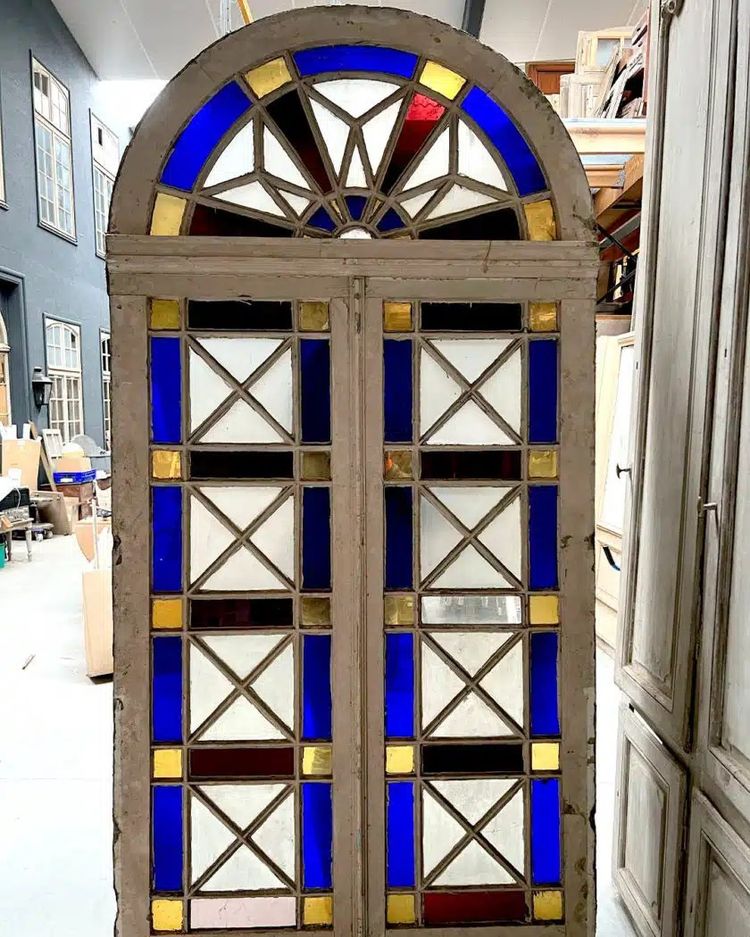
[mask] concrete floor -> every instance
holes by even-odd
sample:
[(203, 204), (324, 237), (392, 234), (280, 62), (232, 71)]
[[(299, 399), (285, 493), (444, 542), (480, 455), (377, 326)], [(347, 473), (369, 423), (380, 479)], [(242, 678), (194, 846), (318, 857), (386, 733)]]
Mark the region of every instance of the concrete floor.
[[(112, 884), (111, 817), (112, 683), (94, 685), (85, 675), (81, 613), (80, 572), (85, 564), (72, 537), (57, 537), (34, 546), (32, 563), (26, 562), (24, 549), (17, 550), (14, 561), (0, 571), (0, 882), (0, 918), (19, 937), (104, 937), (112, 932), (115, 908)], [(598, 861), (599, 937), (635, 937), (610, 881), (618, 693), (612, 681), (612, 661), (600, 650), (597, 663), (598, 697)]]

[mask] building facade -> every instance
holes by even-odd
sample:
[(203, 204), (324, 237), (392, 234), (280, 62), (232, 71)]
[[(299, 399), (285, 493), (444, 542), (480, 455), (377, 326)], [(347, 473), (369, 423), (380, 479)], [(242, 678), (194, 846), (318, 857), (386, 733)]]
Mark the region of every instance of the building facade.
[[(127, 131), (104, 107), (99, 80), (50, 0), (0, 0), (0, 271), (0, 422), (19, 425), (32, 419), (40, 427), (58, 428), (65, 440), (84, 432), (106, 447), (109, 435), (109, 318), (105, 284), (104, 241), (112, 185), (122, 150), (127, 142)], [(52, 378), (50, 405), (40, 408), (35, 405), (31, 379), (37, 367)]]

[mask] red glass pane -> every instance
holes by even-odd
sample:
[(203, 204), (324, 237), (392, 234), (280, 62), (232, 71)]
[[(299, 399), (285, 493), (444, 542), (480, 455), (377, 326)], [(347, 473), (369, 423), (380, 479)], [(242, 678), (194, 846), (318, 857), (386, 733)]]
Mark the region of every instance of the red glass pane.
[(269, 223), (247, 216), (220, 209), (215, 209), (202, 204), (196, 204), (190, 226), (190, 235), (238, 236), (259, 237), (290, 237), (294, 234), (291, 229)]
[(285, 778), (294, 776), (294, 749), (290, 747), (266, 746), (249, 748), (193, 748), (189, 754), (189, 774), (191, 779), (225, 779), (273, 777)]
[[(302, 103), (296, 91), (290, 91), (268, 105), (268, 112), (286, 137), (323, 193), (331, 192), (331, 185), (325, 165), (319, 151), (318, 145), (309, 123)], [(273, 166), (265, 166), (267, 171), (273, 173)]]
[(410, 103), (383, 184), (383, 191), (389, 192), (417, 153), (421, 150), (427, 138), (445, 113), (445, 106), (422, 94), (415, 94)]
[(465, 891), (453, 893), (425, 893), (424, 898), (424, 923), (428, 925), (506, 922), (524, 922), (527, 917), (527, 910), (525, 892), (518, 890), (504, 890), (502, 891)]
[(264, 627), (291, 627), (293, 623), (293, 600), (289, 598), (255, 598), (251, 599), (195, 599), (190, 601), (190, 627), (195, 630), (215, 630), (220, 629)]

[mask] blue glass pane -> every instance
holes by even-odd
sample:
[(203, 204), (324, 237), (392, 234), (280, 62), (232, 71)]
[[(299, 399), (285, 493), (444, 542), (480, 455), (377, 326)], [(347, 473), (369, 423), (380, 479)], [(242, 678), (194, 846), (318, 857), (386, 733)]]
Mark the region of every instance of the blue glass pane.
[(152, 487), (152, 587), (154, 592), (179, 592), (182, 588), (182, 492), (179, 486)]
[(293, 56), (298, 69), (302, 76), (316, 75), (320, 73), (341, 70), (348, 71), (377, 72), (409, 78), (413, 77), (418, 59), (417, 55), (393, 49), (374, 46), (348, 45), (335, 45), (297, 51)]
[(378, 224), (377, 227), (380, 232), (387, 232), (404, 227), (404, 221), (394, 209), (389, 209)]
[(474, 87), (466, 96), (461, 107), (484, 131), (497, 148), (513, 177), (520, 196), (525, 196), (547, 189), (544, 175), (535, 156), (523, 136), (510, 118), (499, 104), (480, 88)]
[(558, 490), (556, 485), (546, 485), (529, 487), (529, 518), (530, 588), (536, 590), (558, 588), (557, 554), (557, 536)]
[(560, 815), (560, 801), (559, 778), (531, 781), (531, 831), (532, 885), (559, 885), (561, 878)]
[(303, 339), (300, 343), (301, 395), (301, 426), (303, 443), (323, 443), (330, 442), (330, 347), (327, 339)]
[(409, 633), (387, 633), (386, 638), (385, 694), (385, 738), (412, 738), (414, 734), (414, 636)]
[(529, 442), (534, 443), (555, 443), (558, 438), (558, 340), (540, 340), (529, 342)]
[(304, 740), (330, 740), (332, 736), (331, 661), (331, 635), (304, 635), (303, 640), (303, 736)]
[(235, 122), (251, 108), (251, 103), (238, 84), (231, 82), (223, 87), (197, 111), (178, 138), (160, 179), (164, 184), (186, 190), (192, 189), (203, 166), (219, 141)]
[(180, 338), (156, 337), (150, 340), (151, 425), (152, 442), (157, 443), (179, 443), (181, 439), (181, 398), (182, 392)]
[(414, 823), (414, 783), (410, 781), (400, 781), (387, 783), (387, 888), (415, 887), (415, 846)]
[(158, 743), (182, 743), (182, 641), (180, 637), (169, 637), (158, 637), (153, 640), (152, 709), (152, 724), (153, 742)]
[(152, 809), (153, 857), (152, 879), (154, 892), (181, 892), (183, 887), (183, 789), (179, 786), (156, 785), (153, 789)]
[(330, 489), (326, 487), (312, 487), (303, 489), (302, 548), (302, 572), (303, 588), (309, 590), (328, 590), (331, 586), (330, 523)]
[(367, 203), (367, 197), (363, 196), (347, 196), (345, 199), (349, 212), (350, 216), (353, 220), (360, 220), (364, 212), (365, 207)]
[(332, 218), (324, 208), (320, 206), (314, 213), (307, 222), (310, 226), (331, 232), (335, 229), (336, 225)]
[(412, 499), (412, 489), (408, 487), (389, 487), (385, 488), (385, 554), (385, 587), (389, 590), (411, 589), (413, 584), (412, 559), (413, 555), (412, 534), (412, 520), (413, 516)]
[(332, 885), (332, 792), (330, 783), (317, 783), (307, 782), (302, 784), (303, 887), (310, 889), (330, 889)]
[(384, 340), (384, 439), (386, 443), (404, 443), (412, 441), (413, 426), (412, 419), (413, 402), (412, 341)]
[(532, 736), (555, 736), (560, 734), (560, 727), (558, 701), (558, 635), (552, 631), (531, 634), (531, 661), (530, 688), (531, 732)]

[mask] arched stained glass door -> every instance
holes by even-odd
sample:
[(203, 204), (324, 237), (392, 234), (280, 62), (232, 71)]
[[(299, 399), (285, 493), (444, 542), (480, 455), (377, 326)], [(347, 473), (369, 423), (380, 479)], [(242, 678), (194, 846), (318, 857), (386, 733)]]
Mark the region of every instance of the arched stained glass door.
[(171, 83), (135, 135), (116, 186), (109, 249), (113, 323), (113, 407), (118, 555), (115, 570), (119, 933), (124, 937), (154, 933), (365, 932), (485, 926), (494, 933), (586, 934), (591, 921), (588, 745), (592, 686), (591, 480), (594, 252), (585, 179), (561, 124), (516, 71), (497, 55), (438, 23), (393, 11), (346, 8), (283, 15), (234, 34), (208, 50)]

